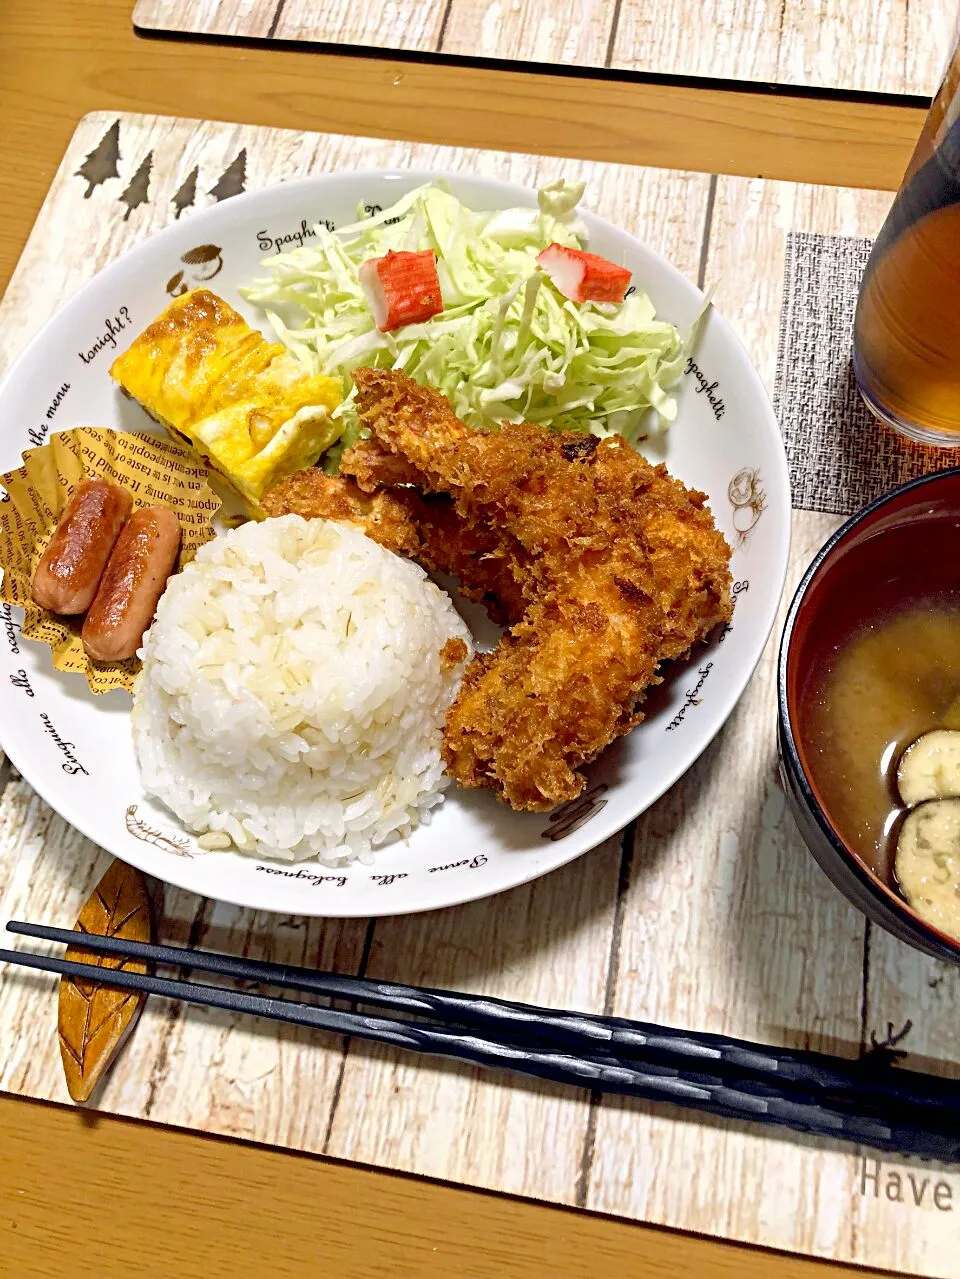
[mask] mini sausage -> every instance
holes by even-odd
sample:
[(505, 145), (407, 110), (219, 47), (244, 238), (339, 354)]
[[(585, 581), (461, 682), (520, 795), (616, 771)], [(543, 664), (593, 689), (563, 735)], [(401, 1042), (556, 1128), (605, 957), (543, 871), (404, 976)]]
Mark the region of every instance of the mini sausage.
[(130, 514), (133, 505), (131, 495), (118, 486), (99, 479), (84, 480), (77, 486), (37, 567), (32, 586), (32, 599), (41, 607), (63, 615), (73, 615), (85, 612), (93, 600), (119, 535)]
[(98, 661), (120, 661), (134, 656), (153, 618), (157, 604), (175, 564), (180, 545), (181, 533), (178, 517), (167, 507), (157, 506), (138, 510), (130, 517), (117, 542), (81, 632), (84, 648), (89, 656)]

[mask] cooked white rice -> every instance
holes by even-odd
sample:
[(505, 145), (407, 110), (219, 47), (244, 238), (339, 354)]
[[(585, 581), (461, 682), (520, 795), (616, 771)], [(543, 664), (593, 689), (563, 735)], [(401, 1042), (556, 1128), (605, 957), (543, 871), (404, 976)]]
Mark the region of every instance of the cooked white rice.
[(412, 830), (441, 799), (445, 784), (440, 753), (442, 721), (463, 674), (463, 663), (444, 673), (439, 654), (447, 639), (462, 639), (472, 654), (471, 635), (448, 598), (417, 566), (393, 555), (350, 526), (290, 515), (245, 525), (205, 545), (191, 564), (170, 581), (142, 648), (143, 668), (134, 697), (133, 737), (143, 785), (211, 846), (225, 843), (224, 833), (245, 853), (287, 860), (318, 858), (331, 866), (370, 857), (370, 850)]

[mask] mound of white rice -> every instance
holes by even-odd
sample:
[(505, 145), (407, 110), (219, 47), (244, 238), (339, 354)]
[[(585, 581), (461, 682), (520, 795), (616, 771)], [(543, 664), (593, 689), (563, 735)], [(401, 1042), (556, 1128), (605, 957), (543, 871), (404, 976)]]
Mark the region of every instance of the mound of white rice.
[(448, 639), (462, 639), (472, 654), (471, 635), (447, 596), (417, 566), (386, 551), (353, 527), (291, 515), (244, 525), (205, 545), (191, 564), (170, 581), (142, 648), (143, 668), (134, 697), (133, 736), (143, 784), (211, 847), (226, 845), (225, 834), (243, 852), (291, 861), (315, 857), (332, 866), (369, 856), (371, 849), (412, 830), (442, 798), (441, 732), (444, 715), (457, 690), (465, 663), (444, 672), (439, 653)]

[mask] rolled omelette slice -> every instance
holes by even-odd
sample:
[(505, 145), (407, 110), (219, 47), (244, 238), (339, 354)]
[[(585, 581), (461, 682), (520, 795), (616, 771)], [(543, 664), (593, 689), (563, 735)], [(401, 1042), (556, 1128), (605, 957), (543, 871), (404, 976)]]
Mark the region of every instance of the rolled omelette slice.
[(176, 298), (113, 363), (109, 372), (119, 385), (176, 438), (187, 442), (255, 508), (267, 486), (286, 475), (311, 465), (338, 439), (343, 427), (331, 414), (343, 399), (340, 379), (306, 375), (294, 357), (280, 344), (267, 341), (261, 333), (251, 328), (229, 304), (208, 289), (195, 289)]

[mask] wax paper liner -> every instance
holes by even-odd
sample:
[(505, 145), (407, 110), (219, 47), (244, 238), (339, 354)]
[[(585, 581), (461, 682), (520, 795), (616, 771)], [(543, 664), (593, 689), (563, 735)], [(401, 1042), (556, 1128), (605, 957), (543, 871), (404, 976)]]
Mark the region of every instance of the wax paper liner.
[(211, 524), (221, 502), (207, 482), (206, 468), (191, 451), (172, 441), (143, 434), (122, 433), (103, 428), (80, 427), (52, 436), (47, 444), (23, 454), (23, 466), (0, 477), (0, 566), (4, 572), (0, 584), (0, 600), (24, 610), (22, 637), (49, 645), (55, 669), (84, 675), (92, 692), (98, 695), (119, 687), (131, 692), (140, 664), (138, 659), (114, 663), (95, 662), (86, 655), (79, 636), (83, 618), (64, 618), (39, 607), (31, 600), (31, 586), (35, 569), (75, 488), (84, 478), (102, 478), (122, 485), (133, 496), (135, 507), (166, 504), (176, 512), (183, 532), (178, 569), (195, 555), (198, 548), (215, 534)]

